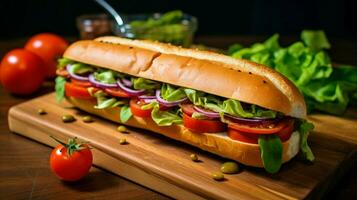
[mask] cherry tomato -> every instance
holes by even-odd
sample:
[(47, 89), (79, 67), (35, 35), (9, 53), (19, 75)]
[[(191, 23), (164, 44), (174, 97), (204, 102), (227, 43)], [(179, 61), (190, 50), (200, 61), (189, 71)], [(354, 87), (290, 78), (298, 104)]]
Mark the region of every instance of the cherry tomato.
[(193, 132), (198, 133), (211, 133), (222, 132), (226, 130), (226, 125), (219, 120), (214, 120), (206, 119), (208, 120), (202, 119), (195, 119), (184, 113), (183, 114), (183, 125), (187, 128)]
[(71, 78), (71, 82), (76, 85), (87, 88), (88, 87), (93, 87), (93, 85), (88, 81), (81, 81)]
[(143, 104), (142, 102), (137, 99), (131, 99), (130, 102), (130, 109), (133, 115), (138, 117), (147, 118), (151, 117), (151, 113), (152, 109), (145, 110), (141, 109), (141, 107)]
[(230, 123), (229, 122), (228, 127), (236, 130), (242, 132), (246, 133), (261, 134), (271, 134), (276, 133), (280, 131), (285, 127), (287, 122), (286, 120), (283, 120), (276, 124), (267, 125), (259, 127), (251, 126), (246, 124), (234, 123)]
[(87, 88), (80, 86), (77, 85), (73, 83), (66, 82), (65, 85), (65, 95), (69, 97), (72, 97), (84, 99), (92, 99), (95, 98), (91, 96), (88, 91)]
[(68, 46), (68, 42), (63, 38), (55, 34), (49, 33), (41, 33), (43, 34), (38, 34), (30, 38), (27, 42), (24, 48), (36, 54), (42, 58), (45, 64), (46, 68), (46, 77), (54, 77), (56, 74), (57, 59), (62, 56), (64, 52)]
[[(65, 181), (76, 181), (80, 179), (86, 175), (89, 171), (92, 165), (93, 159), (92, 153), (88, 146), (84, 144), (80, 145), (81, 148), (75, 147), (71, 142), (67, 145), (61, 144), (56, 147), (52, 152), (50, 156), (50, 166), (52, 170), (56, 175), (56, 176)], [(72, 149), (72, 152), (67, 150)], [(74, 140), (74, 144), (76, 144), (75, 142)]]
[(122, 90), (118, 88), (119, 89), (112, 89), (106, 88), (108, 89), (103, 90), (110, 95), (117, 97), (126, 98), (130, 98), (130, 94), (129, 94)]
[(14, 94), (25, 95), (30, 94), (37, 90), (42, 84), (44, 80), (44, 65), (40, 57), (33, 53), (24, 49), (14, 49), (6, 54), (1, 62), (0, 73), (0, 80), (4, 88), (8, 91)]

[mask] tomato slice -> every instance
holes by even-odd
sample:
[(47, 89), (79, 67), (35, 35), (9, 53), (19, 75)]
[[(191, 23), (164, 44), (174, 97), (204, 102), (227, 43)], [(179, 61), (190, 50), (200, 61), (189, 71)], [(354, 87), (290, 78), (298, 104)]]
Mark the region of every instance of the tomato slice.
[(76, 85), (83, 87), (87, 87), (85, 88), (89, 87), (93, 87), (93, 85), (88, 81), (81, 81), (71, 78), (71, 82)]
[(65, 85), (65, 95), (71, 97), (79, 98), (84, 99), (90, 99), (95, 98), (91, 96), (87, 90), (87, 88), (74, 84), (75, 83), (66, 82)]
[(248, 124), (230, 123), (229, 123), (228, 127), (236, 130), (242, 132), (246, 133), (261, 134), (272, 134), (276, 133), (280, 131), (285, 127), (287, 122), (286, 120), (283, 120), (276, 124), (267, 125), (259, 127), (249, 126)]
[[(233, 128), (228, 128), (227, 134), (231, 139), (239, 141), (248, 143), (257, 144), (258, 142), (259, 134), (255, 134), (250, 132), (248, 133), (243, 132), (235, 129)], [(282, 130), (281, 130), (277, 133), (276, 134), (281, 140), (283, 142), (287, 141), (291, 136), (294, 129), (294, 120), (287, 120)]]
[(196, 133), (209, 133), (222, 132), (226, 130), (226, 124), (222, 123), (220, 120), (202, 119), (196, 119), (191, 117), (194, 112), (196, 112), (193, 106), (195, 105), (191, 104), (182, 104), (181, 106), (183, 113), (183, 123), (185, 127)]
[(258, 143), (258, 139), (259, 135), (258, 134), (244, 133), (234, 129), (230, 128), (228, 128), (227, 135), (228, 133), (228, 137), (232, 138), (231, 139), (247, 143), (257, 144)]
[(193, 106), (193, 104), (189, 104), (188, 103), (184, 104), (181, 104), (181, 108), (184, 113), (191, 117), (194, 112), (196, 112)]
[(223, 123), (219, 120), (199, 119), (195, 119), (185, 113), (183, 113), (183, 125), (187, 128), (193, 132), (198, 133), (213, 133), (222, 132), (226, 130), (226, 124)]
[(283, 142), (288, 140), (289, 139), (291, 135), (294, 130), (294, 120), (288, 120), (287, 125), (277, 134)]
[(118, 88), (114, 89), (105, 88), (107, 89), (103, 90), (110, 95), (117, 97), (126, 98), (130, 98), (130, 94), (126, 93), (126, 92)]
[(147, 118), (151, 117), (151, 113), (152, 109), (145, 110), (141, 109), (141, 107), (143, 104), (142, 102), (137, 99), (131, 99), (130, 102), (130, 109), (133, 115), (138, 117)]

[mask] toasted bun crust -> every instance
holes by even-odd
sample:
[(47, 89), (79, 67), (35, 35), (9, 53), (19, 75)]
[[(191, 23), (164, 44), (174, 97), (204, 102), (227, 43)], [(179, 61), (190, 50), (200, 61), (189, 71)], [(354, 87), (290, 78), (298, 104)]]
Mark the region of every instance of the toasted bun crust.
[[(215, 133), (211, 134), (207, 133), (199, 134), (193, 133), (182, 125), (175, 125), (167, 127), (163, 127), (157, 126), (151, 118), (145, 119), (133, 116), (124, 124), (127, 125), (152, 131), (166, 136), (176, 140), (181, 141), (200, 148), (226, 158), (231, 159), (249, 166), (259, 167), (263, 167), (262, 161), (260, 155), (260, 150), (259, 145), (240, 142), (231, 139), (224, 133)], [(119, 107), (103, 109), (94, 109), (95, 102), (71, 97), (67, 97), (67, 100), (76, 107), (80, 109), (118, 123), (122, 123), (117, 119), (120, 119), (120, 109)], [(294, 132), (288, 141), (283, 142), (283, 162), (287, 162), (297, 154), (299, 150), (299, 145), (300, 135), (298, 132)]]
[(102, 37), (92, 41), (79, 41), (71, 45), (64, 54), (64, 57), (77, 61), (106, 68), (136, 76), (190, 88), (202, 91), (224, 97), (238, 100), (244, 102), (258, 105), (262, 107), (281, 112), (287, 115), (299, 118), (306, 118), (306, 108), (304, 100), (296, 87), (287, 79), (277, 72), (269, 68), (259, 64), (244, 60), (232, 58), (228, 56), (210, 52), (183, 48), (157, 42), (147, 41), (133, 40), (116, 37)]

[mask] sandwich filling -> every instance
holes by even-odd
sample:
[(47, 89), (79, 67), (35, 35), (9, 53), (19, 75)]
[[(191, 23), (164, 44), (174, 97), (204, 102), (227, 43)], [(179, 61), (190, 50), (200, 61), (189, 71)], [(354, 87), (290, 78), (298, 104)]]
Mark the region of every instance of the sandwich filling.
[(261, 156), (265, 169), (271, 173), (278, 172), (282, 163), (282, 142), (289, 140), (294, 131), (298, 131), (300, 135), (300, 151), (306, 159), (313, 161), (314, 157), (307, 143), (307, 138), (310, 130), (313, 129), (313, 125), (305, 120), (293, 118), (276, 111), (270, 110), (254, 105), (218, 96), (189, 88), (185, 88), (130, 75), (70, 60), (65, 58), (60, 58), (58, 68), (56, 82), (56, 98), (60, 102), (65, 96), (90, 100), (96, 102), (95, 109), (102, 109), (120, 107), (120, 122), (124, 123), (132, 117), (150, 118), (159, 126), (166, 126), (181, 125), (188, 129), (195, 134), (208, 133), (212, 134), (224, 132), (232, 140), (259, 145), (261, 152)]

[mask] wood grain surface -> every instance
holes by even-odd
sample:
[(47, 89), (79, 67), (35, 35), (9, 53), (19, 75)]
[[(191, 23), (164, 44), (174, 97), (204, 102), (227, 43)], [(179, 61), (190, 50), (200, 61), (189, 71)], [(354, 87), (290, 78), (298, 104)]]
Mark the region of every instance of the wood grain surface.
[(165, 200), (170, 198), (135, 183), (123, 177), (118, 176), (106, 170), (93, 166), (87, 177), (75, 183), (68, 183), (60, 181), (51, 171), (48, 164), (50, 155), (52, 148), (49, 147), (35, 141), (10, 132), (8, 125), (8, 109), (12, 106), (53, 90), (53, 82), (46, 82), (38, 92), (31, 96), (23, 97), (13, 96), (5, 92), (0, 85), (0, 200), (25, 199), (49, 199), (53, 200), (74, 199), (118, 199), (125, 200), (138, 199)]
[[(254, 199), (300, 199), (308, 197), (321, 197), (328, 189), (332, 187), (336, 180), (348, 170), (356, 159), (356, 136), (353, 130), (357, 130), (357, 118), (335, 120), (333, 117), (330, 122), (324, 115), (316, 115), (310, 117), (316, 125), (316, 131), (311, 135), (310, 142), (316, 157), (314, 164), (305, 163), (296, 158), (284, 165), (281, 171), (275, 175), (270, 175), (261, 169), (244, 167), (241, 173), (234, 175), (227, 175), (225, 181), (217, 182), (211, 179), (210, 174), (218, 170), (221, 163), (226, 160), (184, 144), (168, 139), (157, 134), (142, 130), (131, 129), (130, 134), (121, 134), (116, 131), (117, 124), (96, 118), (96, 122), (89, 124), (84, 123), (79, 119), (83, 113), (65, 104), (59, 105), (55, 102), (54, 93), (27, 102), (12, 108), (9, 114), (10, 129), (41, 142), (54, 145), (48, 138), (49, 133), (62, 139), (75, 136), (91, 143), (95, 150), (101, 152), (95, 154), (95, 161), (98, 165), (160, 192), (180, 199), (195, 198)], [(61, 116), (66, 113), (75, 115), (78, 119), (75, 123), (64, 124), (61, 120)], [(192, 162), (188, 156), (192, 153), (197, 153), (202, 162), (196, 163)], [(38, 108), (42, 108), (48, 111), (47, 115), (40, 116), (35, 113)], [(118, 141), (123, 136), (130, 142), (126, 145), (120, 145)], [(110, 163), (115, 163), (118, 167), (127, 170), (113, 170)], [(337, 122), (343, 125), (337, 132), (333, 132)], [(107, 161), (100, 163), (96, 160), (103, 160), (104, 155), (108, 156)], [(332, 131), (326, 133), (326, 129)], [(141, 176), (136, 175), (141, 172)], [(149, 179), (154, 181), (144, 181)]]

